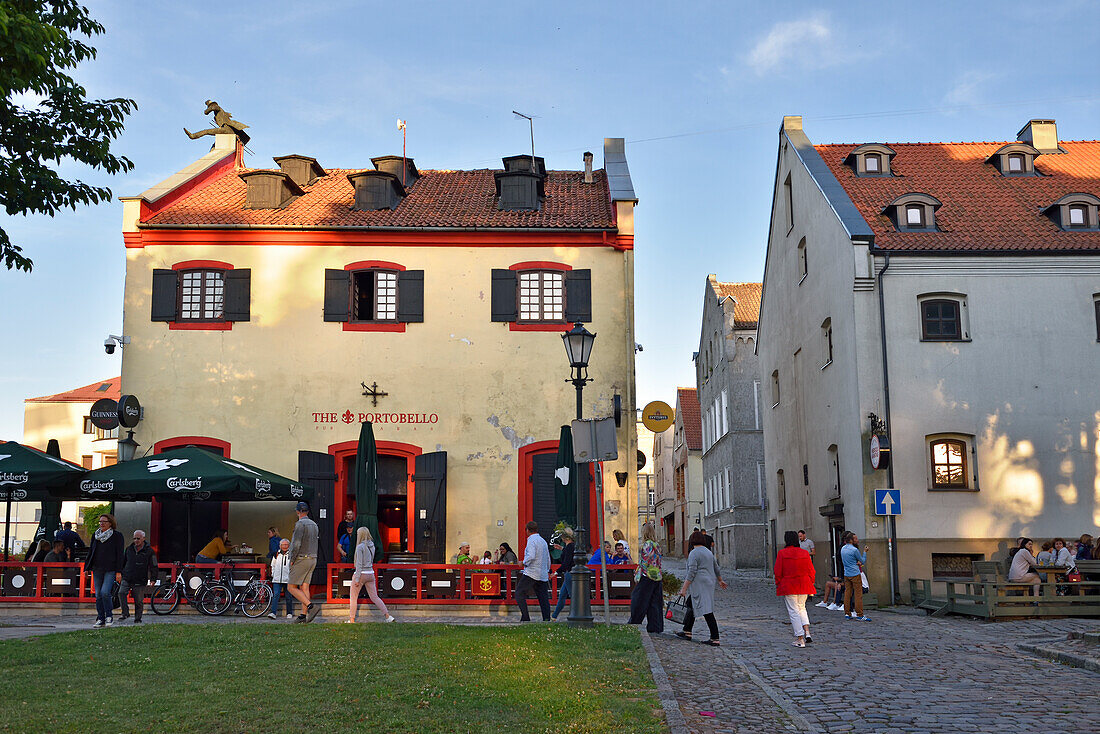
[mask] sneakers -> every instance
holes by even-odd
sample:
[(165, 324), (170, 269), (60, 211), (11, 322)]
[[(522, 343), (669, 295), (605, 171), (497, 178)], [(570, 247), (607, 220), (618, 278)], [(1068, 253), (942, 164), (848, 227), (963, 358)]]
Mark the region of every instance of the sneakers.
[(831, 606), (824, 601), (821, 601), (814, 605), (814, 606), (819, 607), (828, 608)]
[(135, 618), (133, 624), (143, 624), (142, 619), (138, 618)]
[(276, 619), (276, 616), (274, 612), (269, 612), (267, 616), (271, 619)]
[(304, 614), (300, 614), (294, 619), (294, 623), (305, 623), (308, 621), (306, 615)]
[(114, 622), (112, 617), (108, 617), (105, 622), (105, 626), (113, 626)]
[(321, 606), (318, 604), (310, 603), (307, 608), (305, 616), (305, 622), (312, 622), (317, 616), (321, 610)]
[(853, 621), (863, 621), (867, 622), (871, 621), (870, 618), (865, 615), (864, 615), (856, 617), (852, 617)]
[(801, 648), (805, 648), (806, 646), (805, 642), (800, 639), (792, 643), (795, 647)]
[(295, 618), (295, 615), (291, 613), (289, 613), (286, 615), (286, 619), (290, 620)]
[(351, 619), (348, 619), (344, 620), (345, 625), (346, 624), (355, 624), (357, 623), (356, 620)]
[(386, 624), (387, 623), (391, 623), (396, 621), (396, 620), (393, 616), (389, 615), (387, 615), (385, 619)]
[(845, 614), (845, 619), (849, 621), (852, 621), (854, 618), (854, 616), (850, 614)]
[(105, 624), (103, 620), (97, 619), (93, 625), (93, 628), (102, 628), (106, 625)]
[(812, 637), (808, 635), (804, 636), (805, 643), (810, 644), (812, 643)]
[(833, 604), (826, 607), (830, 610), (837, 611), (841, 611), (844, 607), (841, 605), (837, 604)]

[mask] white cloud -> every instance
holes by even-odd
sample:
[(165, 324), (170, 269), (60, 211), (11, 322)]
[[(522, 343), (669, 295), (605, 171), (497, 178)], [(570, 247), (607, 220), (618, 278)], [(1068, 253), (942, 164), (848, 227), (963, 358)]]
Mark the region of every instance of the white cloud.
[(791, 57), (807, 55), (836, 60), (836, 35), (830, 25), (830, 16), (823, 12), (814, 14), (804, 19), (777, 23), (771, 29), (747, 54), (746, 61), (758, 74), (763, 74), (778, 66)]
[(969, 70), (956, 79), (954, 86), (945, 94), (943, 100), (944, 104), (952, 106), (960, 106), (980, 104), (984, 101), (982, 90), (986, 87), (986, 83), (995, 78), (994, 74), (987, 72), (975, 70)]

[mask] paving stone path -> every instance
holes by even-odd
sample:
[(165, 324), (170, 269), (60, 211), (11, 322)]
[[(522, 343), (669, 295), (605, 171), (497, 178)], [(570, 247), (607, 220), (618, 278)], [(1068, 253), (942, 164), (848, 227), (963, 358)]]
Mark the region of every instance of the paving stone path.
[[(683, 641), (667, 633), (652, 638), (690, 730), (694, 732), (1003, 732), (1100, 732), (1100, 673), (1069, 667), (1017, 649), (1017, 643), (1065, 640), (1069, 631), (1100, 631), (1100, 620), (1064, 619), (989, 623), (965, 618), (929, 618), (922, 613), (868, 612), (872, 622), (848, 622), (842, 613), (811, 607), (810, 615), (813, 643), (804, 649), (793, 647), (793, 632), (771, 579), (731, 573), (729, 590), (718, 592), (715, 605), (723, 644), (720, 649)], [(707, 637), (705, 622), (696, 622), (697, 639)]]

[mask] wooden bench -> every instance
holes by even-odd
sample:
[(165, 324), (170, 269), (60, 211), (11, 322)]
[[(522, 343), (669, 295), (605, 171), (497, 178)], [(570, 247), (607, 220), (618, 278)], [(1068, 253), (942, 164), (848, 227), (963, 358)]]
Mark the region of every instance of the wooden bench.
[(1077, 570), (1083, 574), (1092, 574), (1100, 576), (1100, 560), (1083, 560), (1075, 562)]
[(1004, 569), (1000, 561), (973, 561), (972, 566), (974, 571), (975, 581), (983, 583), (992, 583), (994, 589), (1002, 589), (1007, 596), (1011, 592), (1022, 591), (1024, 596), (1030, 595), (1032, 584), (1025, 582), (1010, 582), (1006, 580)]

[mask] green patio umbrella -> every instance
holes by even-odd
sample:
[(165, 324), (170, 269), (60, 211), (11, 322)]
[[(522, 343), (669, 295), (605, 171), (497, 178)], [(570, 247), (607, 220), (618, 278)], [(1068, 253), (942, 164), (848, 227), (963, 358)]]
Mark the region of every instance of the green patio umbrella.
[(13, 441), (0, 443), (0, 498), (6, 502), (4, 537), (4, 561), (9, 560), (10, 511), (12, 501), (39, 501), (55, 499), (55, 493), (71, 490), (77, 479), (85, 473), (83, 467)]
[[(61, 501), (54, 499), (42, 499), (41, 504), (41, 515), (39, 524), (27, 553), (25, 560), (29, 560), (35, 551), (38, 541), (44, 540), (52, 542), (61, 525), (60, 513), (61, 509)], [(61, 458), (59, 443), (56, 439), (50, 439), (47, 445), (46, 454), (56, 458)]]
[(562, 426), (560, 436), (555, 468), (555, 505), (558, 522), (565, 522), (570, 528), (577, 529), (577, 519), (578, 477), (580, 473), (574, 461), (574, 455), (571, 430), (569, 426)]
[[(355, 460), (354, 473), (354, 491), (357, 513), (355, 523), (355, 528), (363, 526), (367, 527), (375, 544), (376, 554), (381, 558), (385, 550), (379, 534), (378, 513), (378, 459), (372, 423), (368, 421), (362, 423)], [(355, 540), (354, 534), (351, 541), (353, 557)]]
[(218, 501), (300, 500), (312, 498), (312, 489), (292, 479), (195, 447), (185, 447), (170, 450), (88, 472), (78, 484), (78, 497), (82, 499), (125, 500), (148, 500), (154, 497), (175, 497), (188, 501), (188, 540), (187, 557), (191, 558), (190, 537), (190, 510), (192, 502), (212, 499)]

